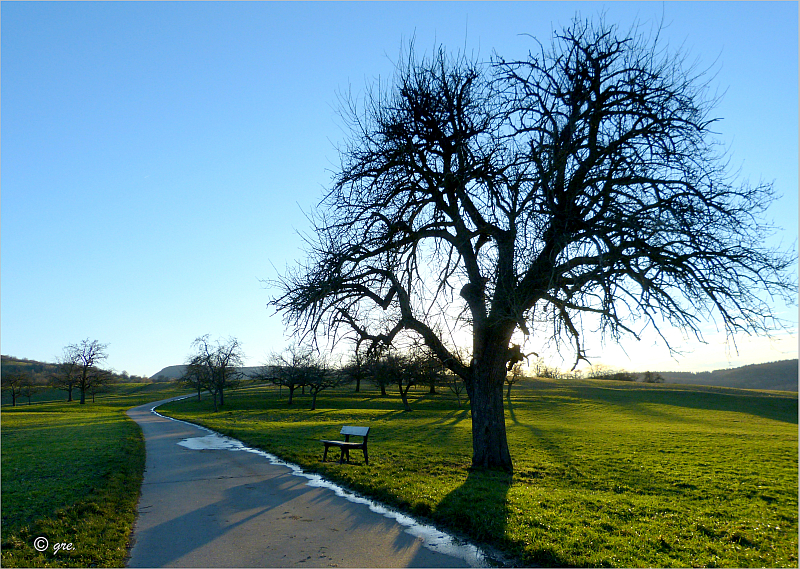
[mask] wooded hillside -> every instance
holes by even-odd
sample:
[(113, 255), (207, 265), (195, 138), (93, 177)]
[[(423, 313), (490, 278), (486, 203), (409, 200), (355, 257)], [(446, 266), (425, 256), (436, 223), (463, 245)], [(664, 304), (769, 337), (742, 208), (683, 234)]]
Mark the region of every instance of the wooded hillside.
[(709, 372), (674, 372), (668, 371), (660, 372), (666, 383), (719, 386), (747, 389), (758, 389), (792, 391), (798, 391), (798, 359), (792, 359), (744, 366), (736, 368), (716, 370)]

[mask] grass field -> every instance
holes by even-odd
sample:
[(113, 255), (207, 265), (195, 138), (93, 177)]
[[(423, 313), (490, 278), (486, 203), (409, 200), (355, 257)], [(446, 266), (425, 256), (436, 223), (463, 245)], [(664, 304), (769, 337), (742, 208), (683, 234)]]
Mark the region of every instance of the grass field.
[[(128, 541), (133, 524), (145, 460), (144, 445), (140, 428), (123, 413), (132, 406), (179, 394), (174, 386), (161, 384), (123, 384), (114, 386), (112, 393), (97, 396), (97, 403), (55, 402), (3, 407), (0, 419), (2, 432), (2, 566), (43, 567), (48, 566), (123, 567)], [(45, 537), (51, 545), (41, 554), (33, 548), (36, 537)], [(72, 543), (72, 551), (53, 551), (55, 543)]]
[[(338, 481), (348, 487), (425, 518), (477, 542), (493, 546), (520, 563), (553, 566), (798, 566), (798, 402), (796, 393), (770, 393), (690, 386), (628, 384), (613, 382), (529, 380), (513, 388), (507, 411), (508, 438), (515, 465), (514, 477), (470, 471), (471, 443), (469, 411), (447, 395), (423, 395), (421, 390), (412, 397), (413, 412), (403, 413), (398, 396), (381, 398), (377, 392), (324, 391), (312, 412), (301, 395), (290, 409), (274, 388), (248, 389), (226, 399), (225, 409), (213, 414), (210, 401), (197, 402), (194, 398), (159, 408), (165, 414), (203, 424)], [(371, 426), (369, 467), (354, 453), (353, 464), (321, 463), (321, 438), (336, 438), (343, 424)]]

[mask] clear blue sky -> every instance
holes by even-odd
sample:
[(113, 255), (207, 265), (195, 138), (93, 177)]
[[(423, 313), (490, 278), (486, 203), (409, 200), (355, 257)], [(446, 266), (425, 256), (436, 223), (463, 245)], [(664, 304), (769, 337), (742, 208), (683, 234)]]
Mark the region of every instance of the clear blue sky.
[[(632, 3), (254, 3), (33, 3), (1, 2), (2, 169), (0, 326), (2, 354), (52, 361), (66, 345), (88, 337), (109, 343), (109, 366), (144, 376), (185, 360), (192, 340), (199, 335), (236, 336), (242, 341), (250, 365), (262, 364), (270, 352), (287, 344), (280, 318), (265, 307), (270, 295), (261, 283), (302, 255), (296, 231), (309, 227), (302, 211), (318, 201), (337, 161), (335, 144), (344, 138), (335, 110), (338, 93), (351, 87), (358, 93), (377, 77), (389, 78), (404, 43), (413, 37), (419, 49), (430, 51), (437, 43), (487, 56), (494, 50), (506, 57), (523, 57), (534, 45), (527, 33), (547, 43), (552, 30), (568, 23), (577, 12), (586, 17), (605, 12), (606, 20), (626, 28), (637, 19), (648, 29), (664, 18), (664, 36), (672, 47), (682, 45), (701, 66), (714, 68), (713, 84), (726, 94), (718, 109), (720, 135), (744, 178), (771, 180), (785, 197), (770, 211), (789, 245), (797, 241), (798, 181), (798, 6), (796, 2)], [(797, 357), (797, 335), (769, 351), (761, 341), (746, 343), (742, 354), (721, 355), (719, 337), (710, 329), (711, 344), (676, 362), (648, 342), (626, 345), (628, 355), (601, 345), (592, 351), (601, 362), (633, 369), (703, 369)], [(796, 308), (778, 307), (783, 316), (797, 322)]]

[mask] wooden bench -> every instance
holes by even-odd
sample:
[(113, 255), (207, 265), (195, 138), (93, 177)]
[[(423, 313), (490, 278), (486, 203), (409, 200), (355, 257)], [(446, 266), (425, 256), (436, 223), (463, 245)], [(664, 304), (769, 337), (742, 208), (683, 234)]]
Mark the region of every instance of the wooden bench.
[[(349, 463), (349, 451), (352, 449), (362, 449), (365, 463), (368, 465), (368, 457), (367, 446), (369, 427), (343, 426), (339, 434), (345, 436), (345, 441), (321, 440), (325, 447), (324, 451), (323, 462), (326, 462), (328, 450), (331, 446), (339, 447), (341, 452), (339, 463), (341, 464), (346, 456)], [(363, 437), (362, 442), (350, 442), (350, 435)]]

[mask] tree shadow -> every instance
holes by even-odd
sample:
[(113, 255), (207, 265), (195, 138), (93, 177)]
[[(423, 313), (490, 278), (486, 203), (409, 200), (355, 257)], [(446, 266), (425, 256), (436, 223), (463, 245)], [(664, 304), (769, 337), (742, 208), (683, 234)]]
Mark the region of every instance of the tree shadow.
[(468, 409), (461, 409), (461, 410), (442, 413), (441, 417), (432, 423), (433, 425), (449, 426), (453, 426), (463, 421), (470, 419), (470, 413)]
[[(513, 475), (499, 471), (488, 471), (472, 469), (463, 484), (448, 494), (436, 507), (432, 513), (434, 519), (446, 522), (449, 530), (460, 536), (469, 535), (471, 540), (484, 549), (496, 564), (503, 566), (530, 566), (531, 562), (551, 567), (566, 566), (567, 562), (546, 546), (538, 548), (507, 537), (508, 524), (511, 514), (508, 499), (508, 494), (513, 482)], [(499, 554), (497, 550), (502, 550), (504, 554)]]
[(516, 424), (520, 424), (516, 416), (513, 400), (509, 396), (506, 399), (506, 409), (508, 410), (509, 418)]
[(683, 386), (669, 386), (656, 389), (639, 388), (635, 386), (622, 388), (606, 387), (581, 387), (581, 394), (588, 399), (629, 406), (633, 408), (645, 405), (665, 405), (692, 409), (743, 413), (771, 420), (797, 424), (798, 420), (798, 397), (754, 393), (727, 393), (717, 388), (687, 389)]

